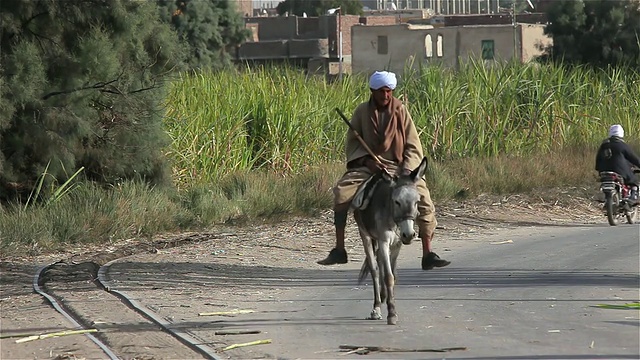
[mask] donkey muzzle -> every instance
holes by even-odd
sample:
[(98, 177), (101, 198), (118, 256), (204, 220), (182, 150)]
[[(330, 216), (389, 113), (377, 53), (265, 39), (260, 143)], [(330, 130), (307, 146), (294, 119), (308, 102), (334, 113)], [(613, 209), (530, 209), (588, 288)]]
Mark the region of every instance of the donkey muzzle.
[(399, 233), (402, 243), (406, 245), (409, 245), (415, 237), (416, 233), (414, 229), (414, 220), (403, 220), (397, 224), (399, 229)]

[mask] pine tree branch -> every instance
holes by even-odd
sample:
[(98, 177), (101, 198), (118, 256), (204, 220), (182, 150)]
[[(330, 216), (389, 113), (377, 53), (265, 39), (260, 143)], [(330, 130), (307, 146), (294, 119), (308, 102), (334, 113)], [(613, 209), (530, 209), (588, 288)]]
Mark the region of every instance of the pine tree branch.
[(30, 22), (41, 16), (46, 15), (49, 13), (47, 12), (41, 12), (39, 13), (34, 15), (28, 19), (27, 19), (21, 24), (21, 28), (25, 28)]
[(158, 83), (156, 82), (158, 81), (154, 80), (152, 85), (151, 85), (147, 87), (134, 90), (131, 91), (127, 94), (132, 94), (145, 91), (150, 90), (157, 88), (156, 84)]
[(92, 89), (102, 89), (115, 82), (119, 80), (117, 79), (106, 82), (99, 82), (93, 85), (78, 87), (73, 89), (60, 91), (51, 92), (47, 94), (42, 97), (43, 100), (46, 100), (53, 96), (64, 94), (69, 94), (74, 92)]

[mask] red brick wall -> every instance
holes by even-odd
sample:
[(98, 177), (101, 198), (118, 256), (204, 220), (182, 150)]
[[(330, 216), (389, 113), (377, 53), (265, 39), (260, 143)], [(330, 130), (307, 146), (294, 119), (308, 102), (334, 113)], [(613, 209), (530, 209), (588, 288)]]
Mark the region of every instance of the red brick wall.
[[(398, 19), (394, 16), (374, 16), (362, 17), (354, 15), (345, 15), (340, 17), (342, 36), (342, 41), (343, 55), (352, 55), (351, 36), (351, 27), (358, 24), (373, 25), (383, 25), (396, 24)], [(338, 57), (338, 49), (337, 45), (338, 41), (338, 30), (337, 17), (335, 18), (330, 18), (328, 23), (329, 27), (328, 35), (330, 52), (331, 57)], [(336, 43), (335, 50), (331, 45), (333, 40)], [(333, 32), (334, 27), (335, 25), (335, 29)]]
[(234, 0), (236, 3), (236, 7), (240, 13), (244, 16), (253, 16), (253, 0)]
[(365, 25), (390, 25), (397, 24), (398, 22), (398, 18), (394, 16), (371, 16), (367, 17), (362, 17), (360, 23), (361, 23)]
[(351, 50), (351, 28), (352, 26), (360, 23), (360, 16), (342, 16), (341, 19), (341, 24), (343, 48), (343, 55), (351, 55), (352, 51)]

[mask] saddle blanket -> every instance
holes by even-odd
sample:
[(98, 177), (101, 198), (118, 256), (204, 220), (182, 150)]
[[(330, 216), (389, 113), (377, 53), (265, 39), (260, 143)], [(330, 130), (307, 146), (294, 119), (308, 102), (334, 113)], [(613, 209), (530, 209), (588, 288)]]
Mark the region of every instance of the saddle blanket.
[(374, 191), (382, 178), (382, 175), (379, 173), (371, 176), (360, 185), (351, 203), (351, 208), (354, 209), (363, 210), (367, 208), (371, 200)]

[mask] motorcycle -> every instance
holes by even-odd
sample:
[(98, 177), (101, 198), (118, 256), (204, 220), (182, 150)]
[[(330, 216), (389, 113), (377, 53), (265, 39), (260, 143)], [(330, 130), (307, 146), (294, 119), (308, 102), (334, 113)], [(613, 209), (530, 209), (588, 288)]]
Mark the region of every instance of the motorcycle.
[[(600, 177), (600, 190), (604, 193), (605, 199), (604, 211), (611, 226), (616, 226), (622, 217), (626, 217), (627, 223), (632, 224), (637, 221), (638, 217), (639, 207), (638, 203), (630, 199), (631, 191), (631, 186), (624, 183), (623, 179), (618, 173), (605, 171), (599, 173)], [(640, 173), (640, 170), (634, 170), (634, 173)]]

